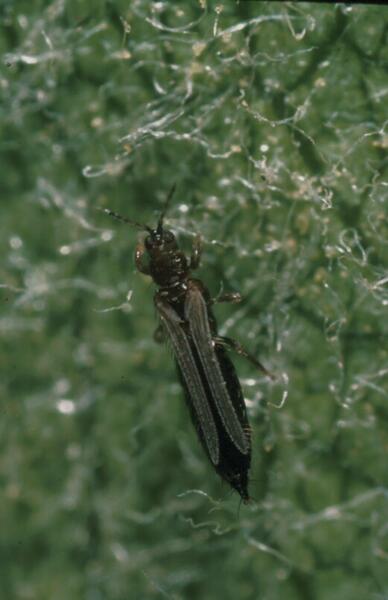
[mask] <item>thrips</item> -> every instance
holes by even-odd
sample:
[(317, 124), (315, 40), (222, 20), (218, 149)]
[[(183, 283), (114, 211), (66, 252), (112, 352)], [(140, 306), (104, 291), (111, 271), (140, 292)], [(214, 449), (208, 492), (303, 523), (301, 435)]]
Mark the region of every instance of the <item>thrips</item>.
[(248, 476), (251, 459), (250, 428), (241, 386), (234, 367), (227, 353), (227, 349), (232, 349), (249, 360), (268, 376), (268, 371), (236, 341), (218, 335), (216, 321), (212, 311), (213, 302), (237, 302), (242, 298), (237, 294), (224, 294), (213, 300), (204, 284), (190, 275), (199, 266), (201, 253), (201, 242), (199, 237), (195, 238), (190, 259), (180, 250), (174, 234), (163, 226), (164, 216), (176, 186), (171, 189), (155, 229), (123, 217), (112, 211), (104, 209), (107, 214), (147, 232), (144, 242), (138, 245), (135, 252), (135, 262), (139, 271), (151, 277), (158, 288), (154, 296), (154, 301), (161, 324), (162, 331), (172, 346), (178, 372), (192, 420), (203, 448), (216, 472), (239, 493), (243, 501), (249, 501)]

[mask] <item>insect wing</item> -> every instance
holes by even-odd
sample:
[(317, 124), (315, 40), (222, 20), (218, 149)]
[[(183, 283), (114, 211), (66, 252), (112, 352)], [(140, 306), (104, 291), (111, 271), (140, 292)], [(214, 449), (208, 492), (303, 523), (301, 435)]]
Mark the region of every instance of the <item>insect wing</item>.
[(219, 442), (216, 426), (211, 411), (203, 384), (195, 361), (187, 334), (182, 327), (182, 320), (172, 307), (166, 302), (157, 297), (155, 303), (164, 327), (170, 339), (174, 352), (177, 361), (187, 388), (188, 394), (193, 406), (193, 409), (197, 417), (204, 441), (208, 450), (211, 461), (214, 465), (218, 465), (220, 455)]
[(222, 422), (232, 442), (242, 454), (248, 454), (250, 450), (249, 441), (246, 436), (230, 397), (213, 344), (206, 301), (200, 288), (192, 281), (185, 300), (185, 317), (188, 323), (190, 332), (211, 392), (213, 400)]

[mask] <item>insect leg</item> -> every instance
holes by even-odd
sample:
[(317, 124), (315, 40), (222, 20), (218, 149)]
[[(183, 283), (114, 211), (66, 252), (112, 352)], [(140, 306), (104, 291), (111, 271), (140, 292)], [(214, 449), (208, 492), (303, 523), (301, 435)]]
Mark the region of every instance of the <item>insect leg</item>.
[(242, 301), (242, 296), (238, 293), (229, 292), (225, 292), (225, 293), (222, 292), (214, 298), (210, 299), (212, 304), (219, 303), (224, 303), (228, 302), (237, 304), (238, 303)]
[(144, 245), (140, 243), (136, 246), (135, 255), (135, 263), (137, 268), (140, 272), (144, 274), (148, 275), (152, 274), (150, 272), (149, 266), (143, 262), (143, 257), (146, 251)]
[(212, 305), (218, 303), (224, 303), (228, 302), (233, 303), (238, 303), (242, 301), (242, 296), (237, 292), (224, 292), (223, 289), (223, 285), (221, 281), (221, 285), (219, 293), (214, 297), (210, 299), (210, 304)]
[(213, 337), (213, 342), (217, 345), (225, 347), (233, 350), (238, 354), (245, 358), (260, 370), (260, 371), (273, 380), (274, 376), (251, 354), (238, 342), (228, 337), (221, 336)]
[(194, 270), (199, 267), (201, 257), (202, 249), (202, 239), (200, 235), (198, 235), (200, 234), (196, 235), (193, 241), (190, 262), (190, 270)]

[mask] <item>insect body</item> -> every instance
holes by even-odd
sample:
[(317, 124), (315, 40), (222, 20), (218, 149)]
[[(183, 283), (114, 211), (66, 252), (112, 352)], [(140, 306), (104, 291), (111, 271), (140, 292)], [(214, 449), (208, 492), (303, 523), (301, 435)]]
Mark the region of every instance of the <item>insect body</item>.
[[(216, 322), (212, 310), (213, 302), (208, 291), (201, 281), (191, 277), (191, 272), (199, 266), (201, 250), (200, 239), (196, 238), (189, 261), (179, 248), (174, 234), (163, 226), (163, 212), (155, 229), (123, 218), (111, 211), (105, 210), (108, 214), (146, 230), (148, 234), (143, 242), (136, 247), (135, 260), (138, 270), (150, 276), (158, 287), (154, 300), (163, 331), (172, 346), (180, 379), (192, 419), (202, 445), (216, 472), (236, 490), (244, 501), (249, 501), (248, 479), (251, 457), (250, 430), (242, 390), (233, 365), (226, 352), (226, 348), (231, 347), (247, 358), (264, 372), (268, 374), (259, 362), (245, 351), (241, 345), (231, 339), (218, 336)], [(224, 294), (217, 301), (239, 301), (239, 294)], [(172, 189), (166, 204), (172, 196)]]

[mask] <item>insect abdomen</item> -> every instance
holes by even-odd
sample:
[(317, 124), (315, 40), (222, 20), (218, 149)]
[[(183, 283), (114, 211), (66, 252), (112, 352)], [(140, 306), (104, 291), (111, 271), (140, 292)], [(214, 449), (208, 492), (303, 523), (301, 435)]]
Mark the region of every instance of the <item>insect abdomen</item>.
[(194, 425), (204, 450), (209, 458), (217, 473), (235, 489), (245, 501), (249, 500), (248, 483), (248, 475), (251, 459), (251, 452), (248, 420), (241, 387), (233, 365), (223, 348), (219, 347), (215, 350), (224, 379), (229, 396), (246, 436), (247, 451), (243, 454), (232, 441), (215, 406), (208, 383), (200, 365), (197, 365), (205, 389), (218, 437), (219, 457), (218, 463), (214, 464), (208, 450), (208, 444), (203, 433), (199, 420), (194, 408), (192, 399), (184, 377), (178, 363), (177, 368), (179, 376), (185, 395), (186, 402)]

